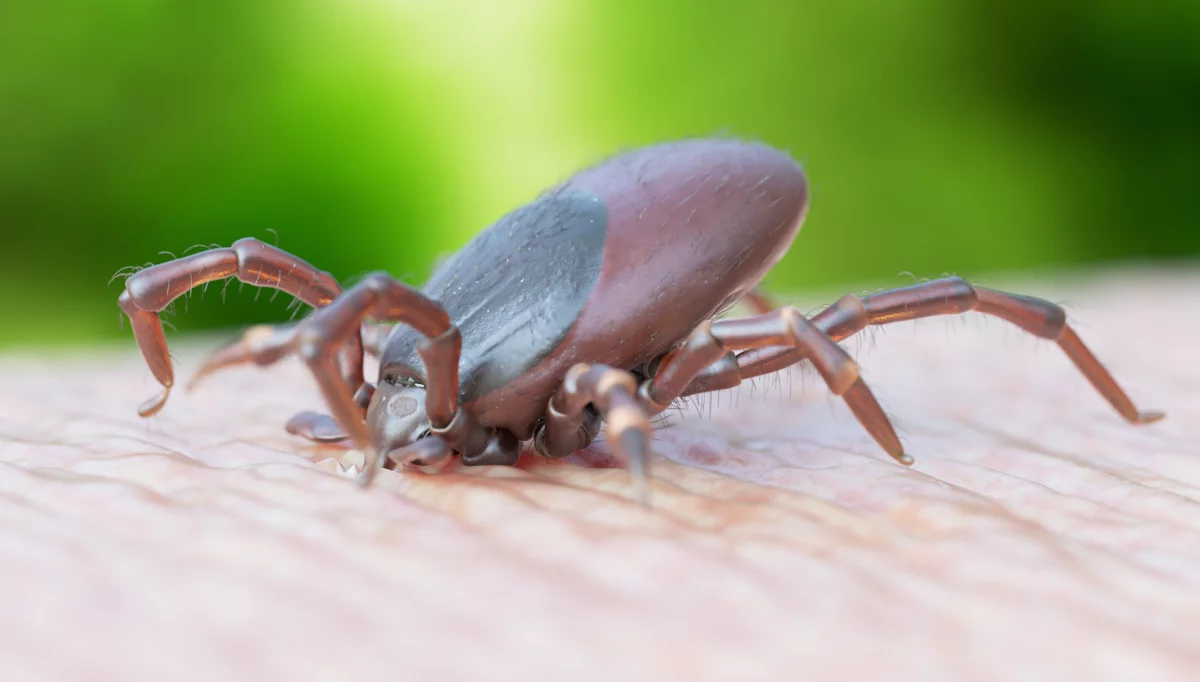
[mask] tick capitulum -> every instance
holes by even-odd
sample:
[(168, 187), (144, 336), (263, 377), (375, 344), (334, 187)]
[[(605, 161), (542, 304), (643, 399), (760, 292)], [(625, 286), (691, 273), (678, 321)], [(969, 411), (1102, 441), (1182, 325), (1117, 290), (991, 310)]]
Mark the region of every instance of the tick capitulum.
[[(288, 430), (320, 441), (350, 437), (368, 456), (362, 480), (368, 482), (384, 460), (432, 464), (458, 454), (466, 464), (513, 465), (524, 443), (547, 457), (564, 457), (589, 445), (604, 424), (611, 447), (628, 463), (640, 501), (648, 500), (647, 456), (652, 434), (649, 419), (683, 396), (723, 389), (800, 362), (810, 362), (885, 452), (904, 465), (912, 462), (851, 357), (836, 343), (872, 325), (975, 311), (1005, 319), (1032, 334), (1056, 342), (1116, 411), (1133, 424), (1161, 419), (1158, 412), (1140, 412), (1067, 324), (1063, 309), (1044, 300), (975, 287), (958, 278), (947, 278), (860, 297), (849, 294), (810, 319), (791, 306), (772, 310), (754, 288), (788, 250), (808, 210), (808, 188), (804, 174), (788, 155), (763, 145), (727, 140), (694, 140), (654, 146), (617, 156), (576, 175), (487, 228), (442, 265), (420, 291), (378, 272), (343, 291), (333, 276), (275, 247), (251, 238), (155, 266), (130, 275), (118, 302), (131, 321), (137, 343), (163, 391), (139, 410), (146, 417), (162, 409), (175, 379), (158, 313), (191, 288), (228, 277), (287, 292), (316, 310), (297, 325), (254, 329), (210, 358), (199, 375), (240, 363), (268, 364), (295, 352), (313, 372), (332, 416), (305, 413), (290, 421)], [(753, 317), (716, 320), (715, 315), (741, 299), (760, 309)], [(364, 351), (380, 358), (379, 379), (363, 380)]]

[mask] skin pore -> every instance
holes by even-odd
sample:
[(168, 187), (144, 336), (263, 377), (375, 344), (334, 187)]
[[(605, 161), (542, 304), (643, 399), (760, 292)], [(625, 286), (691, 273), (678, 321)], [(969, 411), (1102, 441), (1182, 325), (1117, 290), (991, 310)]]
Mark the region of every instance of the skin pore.
[[(338, 472), (355, 454), (298, 440), (282, 428), (293, 413), (323, 407), (311, 379), (298, 361), (216, 373), (193, 393), (178, 391), (160, 415), (143, 421), (134, 410), (155, 386), (132, 343), (59, 357), (14, 353), (0, 360), (0, 559), (0, 679), (430, 679), (881, 679), (1189, 679), (1200, 662), (1200, 368), (1200, 320), (1193, 314), (1200, 279), (1194, 271), (1109, 271), (1069, 283), (987, 282), (1063, 303), (1078, 331), (1140, 404), (1168, 412), (1163, 423), (1135, 428), (1114, 415), (1054, 346), (977, 315), (896, 325), (846, 342), (917, 463), (902, 468), (881, 451), (809, 369), (785, 372), (672, 412), (654, 439), (650, 512), (633, 503), (627, 473), (610, 465), (604, 442), (566, 462), (526, 458), (520, 468), (450, 466), (439, 474), (383, 472), (365, 492)], [(173, 341), (182, 378), (217, 341)]]

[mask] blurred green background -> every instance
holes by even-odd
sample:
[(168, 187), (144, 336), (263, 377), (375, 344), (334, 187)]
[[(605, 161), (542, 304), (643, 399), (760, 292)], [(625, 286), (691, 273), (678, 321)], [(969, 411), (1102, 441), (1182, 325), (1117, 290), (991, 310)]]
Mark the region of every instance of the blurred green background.
[[(767, 283), (777, 291), (869, 281), (901, 284), (900, 270), (931, 277), (950, 270), (976, 279), (994, 271), (1145, 258), (1179, 258), (1200, 254), (1200, 1), (1032, 0), (969, 4), (952, 0), (766, 1), (497, 0), (466, 3), (434, 0), (2, 0), (0, 18), (0, 345), (85, 342), (130, 335), (119, 323), (113, 272), (200, 244), (226, 244), (246, 235), (274, 241), (345, 280), (381, 268), (419, 284), (437, 257), (570, 172), (624, 148), (685, 136), (720, 134), (759, 139), (791, 151), (808, 171), (814, 188), (812, 211), (796, 246)], [(172, 318), (180, 330), (284, 319), (286, 302), (233, 286), (223, 305), (215, 287)]]

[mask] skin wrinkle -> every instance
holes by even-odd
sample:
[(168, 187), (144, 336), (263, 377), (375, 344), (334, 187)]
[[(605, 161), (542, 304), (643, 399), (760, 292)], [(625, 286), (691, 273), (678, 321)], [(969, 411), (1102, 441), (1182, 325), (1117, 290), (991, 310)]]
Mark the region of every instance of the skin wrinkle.
[[(687, 537), (695, 539), (712, 540), (720, 540), (720, 533), (727, 530), (738, 530), (732, 523), (720, 523), (720, 516), (708, 509), (708, 523), (688, 522), (688, 514), (657, 515), (660, 517), (669, 519), (675, 527), (660, 530), (652, 536), (665, 540), (672, 539), (662, 531), (692, 531)], [(739, 533), (728, 539), (727, 545), (731, 546), (734, 540), (755, 538), (762, 539), (770, 538), (773, 542), (780, 539), (780, 534), (762, 535)], [(698, 503), (690, 508), (688, 512), (695, 513), (698, 507), (703, 508), (706, 501), (717, 499), (698, 494), (691, 493), (692, 501)], [(638, 533), (639, 536), (648, 537), (647, 533)], [(594, 523), (602, 520), (587, 519)], [(625, 529), (627, 533), (633, 529)], [(739, 519), (743, 524), (745, 519)]]
[[(274, 531), (267, 535), (271, 542), (282, 542), (289, 545), (300, 546), (305, 542), (304, 538), (287, 534), (287, 528), (268, 524), (263, 528)], [(232, 513), (232, 509), (227, 507), (219, 508), (209, 505), (206, 510), (212, 514), (214, 518), (227, 520), (230, 525), (241, 525), (247, 522), (245, 516)], [(195, 557), (195, 544), (189, 543), (185, 553)], [(338, 555), (344, 558), (353, 558), (353, 552), (348, 553), (344, 551)], [(249, 500), (253, 497), (244, 494), (243, 499)], [(187, 511), (196, 511), (198, 508), (192, 507)], [(339, 534), (334, 534), (330, 538), (337, 538)], [(223, 496), (228, 497), (230, 493), (226, 492)], [(252, 519), (250, 525), (255, 525)]]
[[(581, 570), (589, 567), (575, 563), (557, 566), (558, 570), (564, 568), (569, 572), (565, 573), (555, 570), (555, 576), (570, 578), (572, 574), (577, 574), (581, 577), (588, 577), (594, 583), (598, 581), (602, 583), (606, 576), (606, 572), (597, 572), (593, 570)], [(662, 538), (658, 536), (647, 534), (642, 534), (641, 539), (646, 540), (657, 540)], [(593, 533), (586, 536), (595, 540), (604, 537)], [(519, 543), (515, 543), (511, 550), (519, 553)], [(536, 513), (542, 510), (532, 506), (528, 511)], [(550, 515), (538, 514), (542, 518), (557, 518)], [(513, 527), (502, 522), (499, 528)], [(515, 538), (519, 541), (524, 538)], [(515, 521), (519, 519), (509, 519)]]
[[(1097, 501), (1081, 499), (1037, 481), (1005, 472), (976, 465), (963, 463), (947, 465), (946, 468), (960, 468), (966, 470), (983, 471), (995, 477), (1018, 482), (1051, 494), (1073, 507), (1087, 506), (1088, 516), (1087, 520), (1094, 522), (1102, 521), (1111, 525), (1115, 525), (1123, 523), (1117, 516), (1121, 515), (1130, 516), (1114, 506)], [(1156, 522), (1143, 515), (1136, 515), (1135, 519), (1148, 526)], [(1097, 510), (1103, 510), (1110, 513), (1110, 517), (1103, 519), (1098, 519), (1094, 515)], [(1016, 507), (1010, 507), (1004, 509), (1017, 518), (1023, 518), (1015, 511)], [(1073, 517), (1079, 519), (1081, 515), (1077, 514)]]
[[(1094, 540), (1089, 541), (1076, 537), (1068, 541), (1065, 534), (1047, 526), (1045, 522), (1037, 523), (1022, 516), (1012, 507), (1007, 510), (1013, 518), (1022, 520), (1049, 536), (1057, 538), (1065, 547), (1068, 542), (1080, 543), (1089, 549), (1115, 556), (1119, 556), (1098, 546)], [(1105, 529), (1105, 535), (1112, 535), (1111, 526), (1119, 524), (1123, 526), (1129, 525), (1116, 517), (1108, 519), (1084, 518), (1080, 515), (1073, 515), (1071, 518), (1077, 521), (1085, 520), (1094, 525), (1099, 522), (1109, 523), (1110, 527)], [(1161, 522), (1145, 515), (1137, 515), (1132, 517), (1139, 522), (1137, 531), (1142, 532), (1149, 528), (1161, 528)], [(1043, 485), (1013, 476), (1007, 476), (1008, 478), (1021, 481), (1052, 493), (1061, 498), (1068, 500), (1079, 501), (1077, 498)], [(1182, 528), (1184, 537), (1174, 543), (1179, 547), (1197, 546), (1197, 537), (1185, 537), (1196, 535), (1193, 528)], [(1107, 511), (1129, 517), (1130, 515), (1110, 505), (1097, 502), (1085, 501)], [(1172, 575), (1172, 577), (1187, 578), (1187, 575)], [(1149, 570), (1149, 568), (1140, 565), (1136, 568)]]
[[(1191, 498), (1163, 488), (1148, 485), (1142, 481), (1121, 475), (1110, 469), (1096, 467), (1089, 464), (1087, 458), (1060, 453), (1039, 446), (1034, 442), (1012, 436), (1003, 431), (980, 426), (974, 430), (1011, 444), (1019, 446), (1032, 455), (1041, 455), (1073, 465), (1077, 468), (1099, 472), (1113, 479), (1146, 488), (1153, 491), (1173, 494), (1188, 502), (1195, 502)], [(1146, 476), (1169, 481), (1178, 485), (1185, 485), (1180, 481), (1156, 475), (1141, 468), (1136, 469), (1144, 472)], [(957, 463), (941, 462), (938, 466), (978, 466), (968, 463)], [(924, 434), (937, 433), (943, 436), (947, 433), (925, 429)], [(1028, 478), (1016, 477), (1022, 480), (1033, 481)], [(1125, 467), (1126, 471), (1135, 469), (1134, 467)], [(1039, 484), (1048, 490), (1052, 489), (1043, 484)]]
[[(686, 524), (685, 520), (676, 515), (665, 516), (659, 514), (658, 519), (669, 519), (678, 526), (675, 530), (697, 530), (695, 525)], [(660, 532), (655, 534), (643, 533), (637, 533), (635, 537), (640, 537), (648, 539), (669, 539)], [(697, 539), (693, 536), (684, 536), (681, 538), (677, 538), (677, 542), (682, 542), (683, 539), (688, 538)], [(626, 535), (631, 530), (626, 529)], [(572, 515), (571, 519), (577, 521)], [(744, 566), (741, 568), (750, 568)]]
[[(1112, 469), (1089, 464), (1085, 458), (1060, 452), (1041, 446), (1034, 442), (1011, 436), (1002, 431), (980, 428), (981, 432), (992, 435), (1009, 443), (1019, 446), (1029, 453), (1043, 455), (1068, 464), (1092, 474), (1098, 474), (1105, 479), (1129, 484), (1138, 488), (1121, 500), (1126, 503), (1140, 491), (1166, 494), (1172, 499), (1182, 503), (1191, 511), (1197, 511), (1189, 508), (1197, 505), (1197, 501), (1189, 496), (1170, 490), (1148, 484), (1144, 481), (1121, 475)], [(1146, 476), (1160, 481), (1164, 480), (1182, 486), (1183, 482), (1170, 479), (1146, 472)], [(1125, 469), (1132, 470), (1133, 466)]]
[[(1039, 445), (1035, 442), (1014, 436), (1003, 431), (980, 426), (980, 432), (1020, 447), (1026, 451), (1062, 460), (1081, 468), (1097, 472), (1117, 480), (1154, 491), (1169, 494), (1183, 502), (1200, 507), (1200, 502), (1188, 496), (1164, 488), (1151, 485), (1143, 480), (1139, 480), (1130, 476), (1117, 473), (1114, 469), (1091, 464), (1083, 457), (1061, 452)], [(1170, 479), (1139, 467), (1126, 465), (1122, 470), (1130, 472), (1137, 471), (1142, 473), (1146, 478), (1161, 481), (1167, 481), (1176, 485), (1184, 485), (1181, 481)]]
[[(696, 542), (702, 539), (690, 534), (672, 536), (665, 533), (654, 533), (644, 532), (634, 535), (625, 534), (619, 542), (624, 544), (633, 539), (635, 545), (647, 545), (671, 552), (686, 550), (693, 552), (691, 558), (701, 567), (705, 561), (711, 565), (721, 565), (736, 572), (740, 578), (752, 578), (761, 585), (771, 577), (753, 565), (720, 551), (724, 548), (710, 542)], [(601, 567), (595, 567), (570, 561), (568, 556), (565, 564), (558, 560), (556, 575), (569, 578), (573, 575), (586, 578), (593, 584), (611, 581), (616, 574)], [(590, 533), (585, 536), (593, 541), (602, 540), (607, 536)], [(553, 556), (562, 557), (562, 552), (554, 552)], [(518, 547), (513, 547), (511, 551), (520, 551)], [(538, 558), (547, 558), (543, 555)]]
[[(675, 476), (669, 483), (658, 481), (659, 486), (669, 485), (672, 491), (681, 491), (688, 494), (693, 505), (680, 513), (670, 513), (669, 518), (694, 529), (715, 532), (730, 530), (737, 531), (739, 527), (730, 522), (722, 522), (719, 511), (707, 507), (711, 501), (722, 501), (725, 505), (734, 504), (737, 508), (737, 522), (745, 525), (747, 512), (784, 518), (829, 521), (833, 518), (828, 510), (834, 509), (835, 505), (805, 500), (810, 507), (824, 508), (826, 512), (822, 515), (813, 514), (802, 516), (790, 505), (780, 504), (787, 495), (773, 497), (775, 504), (765, 508), (761, 503), (764, 497), (761, 493), (754, 495), (754, 499), (740, 499), (731, 496), (730, 489), (740, 489), (744, 492), (753, 492), (757, 487), (739, 483), (712, 476), (713, 481), (722, 481), (719, 495), (707, 494), (685, 484), (697, 477)], [(708, 523), (701, 523), (698, 519), (689, 524), (685, 521), (697, 512), (699, 506), (707, 513)], [(775, 536), (781, 536), (793, 529), (779, 528)], [(663, 477), (672, 477), (677, 471), (663, 471)], [(850, 517), (844, 514), (841, 519), (844, 524)], [(601, 523), (604, 519), (593, 519), (593, 523)], [(567, 483), (573, 489), (582, 489)]]
[[(324, 407), (299, 363), (218, 373), (193, 394), (180, 391), (159, 418), (138, 420), (137, 403), (151, 380), (131, 344), (42, 361), (28, 354), (0, 360), (0, 598), (18, 619), (0, 619), (0, 679), (148, 679), (512, 679), (794, 679), (797, 670), (814, 679), (1189, 679), (1200, 662), (1200, 550), (1196, 550), (1200, 401), (1192, 392), (1200, 325), (1179, 315), (1199, 281), (1196, 274), (1113, 271), (1063, 290), (1028, 282), (993, 286), (1078, 302), (1070, 319), (1139, 404), (1166, 409), (1167, 421), (1141, 429), (1125, 425), (1100, 402), (1059, 352), (997, 324), (914, 324), (846, 342), (887, 409), (909, 426), (900, 433), (918, 461), (912, 471), (893, 465), (808, 369), (674, 408), (670, 427), (656, 432), (652, 513), (634, 506), (624, 470), (581, 468), (578, 461), (603, 459), (603, 445), (568, 460), (526, 459), (522, 469), (449, 467), (444, 474), (388, 473), (367, 492), (314, 464), (339, 448), (309, 445), (282, 431), (293, 412)], [(179, 344), (182, 374), (218, 341)], [(841, 292), (801, 302), (808, 310)]]

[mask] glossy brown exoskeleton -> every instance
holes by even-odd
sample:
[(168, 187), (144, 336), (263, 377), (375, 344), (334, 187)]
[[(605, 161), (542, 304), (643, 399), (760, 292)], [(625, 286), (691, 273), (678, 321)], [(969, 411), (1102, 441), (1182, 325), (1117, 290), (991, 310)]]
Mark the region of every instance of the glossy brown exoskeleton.
[[(610, 443), (629, 465), (644, 501), (651, 418), (682, 396), (732, 387), (747, 379), (808, 360), (884, 450), (903, 465), (912, 462), (850, 356), (836, 343), (867, 326), (975, 310), (1002, 318), (1037, 336), (1055, 341), (1121, 415), (1135, 424), (1155, 421), (1161, 414), (1140, 412), (1069, 327), (1062, 308), (1042, 300), (972, 286), (960, 278), (948, 278), (860, 297), (849, 294), (810, 319), (794, 308), (764, 309), (754, 287), (792, 244), (808, 208), (806, 176), (788, 155), (762, 145), (726, 140), (698, 140), (659, 145), (620, 155), (580, 173), (486, 229), (440, 267), (420, 292), (385, 273), (373, 273), (343, 292), (331, 275), (253, 238), (141, 270), (128, 278), (118, 303), (132, 322), (135, 337), (163, 392), (139, 410), (146, 417), (161, 409), (175, 380), (158, 313), (189, 289), (230, 276), (252, 285), (281, 289), (317, 309), (296, 326), (254, 329), (216, 354), (200, 372), (247, 361), (265, 365), (295, 351), (309, 365), (332, 412), (332, 419), (308, 412), (291, 421), (289, 430), (320, 441), (350, 437), (369, 456), (362, 480), (369, 481), (381, 462), (434, 464), (458, 453), (466, 464), (514, 464), (524, 443), (547, 457), (563, 457), (587, 446), (605, 422)], [(756, 317), (715, 319), (719, 312), (746, 298), (761, 306)], [(363, 350), (381, 358), (377, 382), (363, 381)]]

